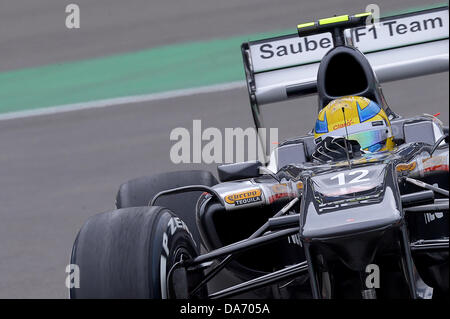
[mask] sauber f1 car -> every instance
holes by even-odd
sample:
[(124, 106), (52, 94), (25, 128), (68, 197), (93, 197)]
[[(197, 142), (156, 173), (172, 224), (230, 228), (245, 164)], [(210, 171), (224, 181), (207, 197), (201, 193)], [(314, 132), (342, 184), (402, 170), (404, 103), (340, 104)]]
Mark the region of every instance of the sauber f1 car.
[[(282, 142), (273, 149), (267, 161), (251, 161), (217, 166), (219, 181), (209, 171), (178, 171), (134, 179), (121, 185), (117, 195), (116, 210), (92, 216), (82, 227), (73, 245), (71, 263), (79, 267), (80, 285), (70, 289), (70, 298), (229, 298), (233, 297), (272, 298), (413, 298), (447, 298), (449, 293), (449, 229), (448, 224), (449, 198), (449, 158), (448, 127), (431, 114), (405, 118), (393, 111), (384, 97), (379, 83), (448, 71), (448, 5), (437, 8), (383, 18), (370, 24), (371, 13), (339, 16), (299, 25), (295, 34), (244, 43), (241, 47), (251, 108), (256, 128), (264, 127), (259, 106), (311, 94), (318, 94), (319, 118), (315, 128), (305, 135)], [(384, 116), (380, 120), (369, 122), (369, 127), (391, 123), (385, 128), (393, 147), (376, 152), (365, 149), (362, 140), (354, 141), (351, 126), (347, 127), (345, 117), (339, 136), (327, 134), (331, 116), (327, 107), (335, 101), (349, 96), (356, 97), (358, 118), (362, 124), (371, 109)], [(342, 117), (350, 114), (342, 107)], [(359, 101), (368, 101), (365, 107)]]

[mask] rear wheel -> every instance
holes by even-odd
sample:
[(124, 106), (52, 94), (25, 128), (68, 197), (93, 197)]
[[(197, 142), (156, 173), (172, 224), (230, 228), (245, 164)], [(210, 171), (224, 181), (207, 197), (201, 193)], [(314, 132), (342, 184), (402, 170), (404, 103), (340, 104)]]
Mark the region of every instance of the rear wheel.
[[(117, 210), (96, 215), (90, 218), (79, 231), (72, 250), (71, 263), (79, 266), (80, 282), (79, 288), (71, 288), (70, 293), (70, 298), (149, 298), (154, 299), (177, 298), (187, 298), (189, 287), (200, 281), (203, 273), (197, 272), (187, 272), (182, 268), (173, 267), (181, 260), (195, 257), (199, 254), (196, 245), (185, 223), (173, 213), (166, 208), (160, 207), (136, 207)], [(195, 297), (204, 297), (207, 292), (203, 290)], [(170, 272), (172, 280), (166, 280)]]

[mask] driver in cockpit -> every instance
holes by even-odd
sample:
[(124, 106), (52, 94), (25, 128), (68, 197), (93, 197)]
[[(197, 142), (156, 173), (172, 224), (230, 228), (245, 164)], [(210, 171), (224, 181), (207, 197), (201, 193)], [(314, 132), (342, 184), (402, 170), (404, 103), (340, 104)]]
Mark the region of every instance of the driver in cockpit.
[(370, 153), (388, 151), (392, 150), (395, 146), (390, 122), (384, 110), (375, 102), (364, 97), (356, 96), (346, 96), (332, 101), (319, 112), (314, 131), (316, 150), (312, 156), (314, 160), (322, 162), (344, 160), (350, 154), (353, 156), (363, 153)]

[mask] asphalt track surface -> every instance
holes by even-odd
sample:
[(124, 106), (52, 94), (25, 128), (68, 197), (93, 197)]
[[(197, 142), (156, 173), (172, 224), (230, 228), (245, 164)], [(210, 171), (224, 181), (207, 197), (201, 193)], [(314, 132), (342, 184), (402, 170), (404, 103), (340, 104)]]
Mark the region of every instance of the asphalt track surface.
[[(298, 23), (316, 20), (327, 16), (362, 12), (369, 2), (358, 0), (301, 0), (229, 0), (225, 1), (195, 0), (95, 0), (2, 0), (0, 4), (0, 42), (1, 54), (0, 71), (103, 56), (117, 53), (133, 51), (169, 44), (211, 39), (294, 28)], [(423, 0), (404, 0), (396, 2), (385, 0), (375, 2), (381, 7), (381, 14), (417, 6), (425, 6), (431, 3)], [(66, 29), (64, 25), (66, 17), (65, 8), (68, 3), (76, 3), (80, 6), (81, 28), (75, 31)]]
[[(169, 139), (170, 131), (177, 127), (192, 129), (192, 119), (202, 119), (202, 127), (250, 127), (252, 122), (245, 88), (157, 101), (6, 121), (0, 123), (0, 298), (65, 298), (67, 294), (64, 282), (72, 244), (78, 230), (86, 219), (94, 214), (112, 209), (118, 185), (131, 178), (163, 171), (206, 168), (215, 171), (215, 165), (189, 164), (175, 165), (170, 162), (169, 151), (173, 143)], [(8, 0), (0, 3), (0, 24), (1, 70), (5, 70), (94, 57), (172, 43), (287, 28), (299, 22), (340, 13), (358, 12), (364, 9), (364, 2), (357, 6), (354, 1), (310, 1), (302, 4), (297, 1), (287, 1), (283, 4), (273, 1), (212, 1), (203, 0), (181, 1), (94, 1), (77, 1), (82, 9), (87, 7), (83, 35), (69, 35), (66, 30), (53, 29), (52, 22), (64, 23), (64, 7), (55, 0), (24, 1)], [(383, 88), (391, 108), (405, 116), (441, 112), (440, 118), (448, 125), (448, 73), (434, 75), (385, 84)], [(311, 128), (317, 111), (316, 98), (310, 97), (266, 107), (264, 111), (267, 126), (280, 128), (280, 138), (303, 134)], [(377, 1), (386, 11), (424, 4), (419, 1), (407, 1), (395, 4)]]

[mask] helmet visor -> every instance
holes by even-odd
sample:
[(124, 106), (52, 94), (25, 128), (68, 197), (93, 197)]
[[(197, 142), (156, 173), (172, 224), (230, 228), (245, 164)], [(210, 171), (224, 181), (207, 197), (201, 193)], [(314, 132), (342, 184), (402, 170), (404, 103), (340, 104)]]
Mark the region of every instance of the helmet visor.
[(357, 133), (349, 134), (348, 139), (351, 140), (357, 140), (360, 145), (362, 150), (366, 150), (370, 152), (375, 152), (379, 150), (384, 147), (386, 143), (386, 139), (388, 138), (388, 133), (386, 129), (379, 129), (375, 130), (362, 131)]

